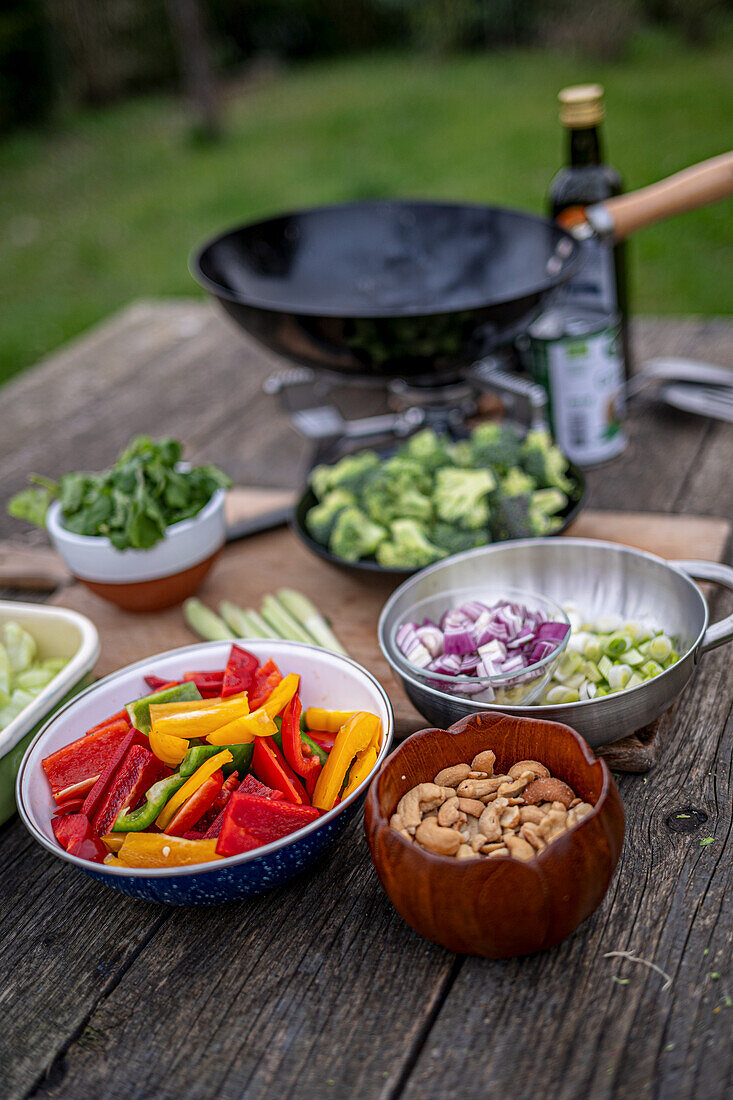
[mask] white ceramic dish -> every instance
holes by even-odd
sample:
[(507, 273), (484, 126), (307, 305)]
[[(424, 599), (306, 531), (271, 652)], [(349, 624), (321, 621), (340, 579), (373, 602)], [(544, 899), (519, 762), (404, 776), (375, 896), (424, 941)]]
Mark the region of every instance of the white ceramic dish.
[(393, 735), (393, 711), (386, 693), (373, 676), (354, 661), (323, 649), (294, 642), (257, 639), (240, 643), (263, 661), (271, 656), (284, 675), (297, 672), (301, 677), (300, 697), (304, 708), (315, 706), (337, 709), (364, 709), (380, 716), (383, 729), (382, 745), (374, 770), (358, 789), (336, 807), (296, 833), (247, 853), (192, 867), (153, 869), (116, 868), (88, 862), (65, 852), (54, 839), (51, 822), (54, 801), (41, 763), (44, 758), (147, 691), (143, 676), (149, 672), (174, 680), (191, 668), (204, 671), (224, 666), (230, 649), (230, 642), (201, 643), (155, 655), (110, 675), (75, 698), (43, 727), (29, 748), (19, 771), (16, 790), (20, 815), (34, 838), (54, 855), (126, 894), (171, 904), (210, 904), (259, 893), (278, 884), (306, 867), (327, 847), (357, 810), (359, 800), (388, 753)]
[(60, 505), (57, 500), (50, 505), (47, 516), (47, 529), (55, 547), (74, 576), (82, 580), (108, 584), (128, 584), (152, 581), (180, 573), (212, 556), (224, 545), (226, 530), (224, 508), (225, 490), (217, 490), (197, 515), (167, 528), (164, 539), (148, 550), (117, 550), (106, 537), (76, 535), (64, 528)]
[(33, 636), (37, 643), (39, 659), (64, 658), (69, 662), (58, 674), (14, 720), (0, 734), (0, 824), (15, 813), (14, 787), (17, 772), (24, 753), (39, 723), (90, 675), (98, 658), (100, 649), (98, 634), (92, 622), (78, 613), (61, 608), (10, 601), (0, 601), (0, 624), (10, 620), (16, 621)]

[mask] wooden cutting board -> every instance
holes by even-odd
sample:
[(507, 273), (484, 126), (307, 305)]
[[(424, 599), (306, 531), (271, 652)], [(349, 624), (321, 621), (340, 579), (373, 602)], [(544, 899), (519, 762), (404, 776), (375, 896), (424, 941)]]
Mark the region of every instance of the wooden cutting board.
[[(397, 737), (403, 737), (424, 725), (424, 720), (413, 709), (377, 647), (376, 626), (380, 610), (396, 582), (369, 574), (359, 574), (332, 566), (308, 552), (288, 529), (283, 528), (251, 537), (227, 546), (198, 594), (213, 609), (224, 598), (245, 607), (258, 607), (263, 595), (285, 585), (305, 592), (330, 620), (347, 650), (385, 685), (395, 708)], [(694, 558), (722, 560), (731, 530), (728, 522), (717, 518), (655, 514), (585, 511), (567, 534), (623, 543), (670, 558)], [(130, 615), (99, 599), (78, 583), (60, 589), (50, 602), (80, 611), (92, 619), (99, 630), (102, 649), (97, 671), (100, 676), (160, 651), (192, 643), (194, 639), (178, 608), (152, 614)], [(634, 771), (648, 770), (655, 760), (656, 729), (648, 729), (608, 750), (609, 761), (615, 768)]]

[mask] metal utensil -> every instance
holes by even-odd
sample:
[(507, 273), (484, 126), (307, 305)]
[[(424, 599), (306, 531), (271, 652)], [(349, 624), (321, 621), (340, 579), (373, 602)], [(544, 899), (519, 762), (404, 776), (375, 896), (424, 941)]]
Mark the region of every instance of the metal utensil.
[[(708, 626), (708, 606), (694, 579), (709, 581), (733, 590), (733, 569), (721, 563), (693, 561), (666, 561), (654, 555), (615, 544), (592, 540), (566, 538), (521, 540), (473, 550), (429, 567), (401, 585), (386, 603), (380, 617), (378, 631), (380, 647), (414, 705), (433, 726), (445, 728), (466, 715), (483, 709), (563, 722), (580, 732), (593, 747), (619, 740), (661, 716), (686, 685), (703, 653), (733, 639), (733, 615)], [(589, 619), (616, 611), (627, 619), (646, 619), (676, 639), (681, 659), (663, 673), (635, 688), (596, 699), (567, 704), (520, 707), (473, 702), (440, 692), (423, 683), (418, 670), (411, 676), (396, 661), (395, 631), (416, 603), (426, 597), (446, 593), (446, 609), (450, 604), (450, 589), (473, 587), (478, 599), (483, 588), (498, 589), (502, 584), (547, 596), (561, 604), (571, 602)]]

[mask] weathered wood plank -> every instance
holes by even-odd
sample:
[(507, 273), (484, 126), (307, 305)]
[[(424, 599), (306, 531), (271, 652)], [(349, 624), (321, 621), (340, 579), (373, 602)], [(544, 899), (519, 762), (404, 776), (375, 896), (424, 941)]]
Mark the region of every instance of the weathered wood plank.
[(162, 908), (113, 895), (91, 879), (60, 863), (36, 845), (17, 819), (0, 832), (0, 1012), (4, 1024), (0, 1030), (0, 1091), (5, 1098), (25, 1096), (44, 1073), (61, 1064), (64, 1049), (83, 1028), (98, 999), (118, 982), (121, 975), (169, 915)]
[(371, 871), (360, 822), (355, 822), (333, 850), (308, 876), (263, 897), (210, 910), (174, 911), (149, 947), (97, 1007), (79, 1039), (66, 1053), (63, 1070), (35, 1095), (75, 1098), (94, 1091), (112, 1100), (156, 1096), (264, 1097), (295, 1094), (306, 1097), (387, 1095), (397, 1081), (436, 1002), (440, 1000), (453, 963), (450, 954), (424, 941), (418, 942), (389, 907)]

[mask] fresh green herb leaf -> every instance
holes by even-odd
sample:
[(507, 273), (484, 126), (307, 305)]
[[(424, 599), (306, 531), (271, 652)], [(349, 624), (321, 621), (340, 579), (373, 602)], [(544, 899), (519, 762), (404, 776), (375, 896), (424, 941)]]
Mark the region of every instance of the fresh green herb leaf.
[(716, 841), (714, 837), (706, 837), (700, 840), (700, 846), (707, 846), (712, 844)]
[(71, 532), (82, 535), (108, 537), (116, 549), (149, 549), (163, 538), (168, 527), (198, 514), (218, 489), (228, 487), (231, 483), (227, 476), (217, 468), (209, 465), (187, 469), (176, 468), (181, 462), (182, 446), (178, 441), (169, 439), (155, 441), (147, 436), (139, 436), (130, 443), (110, 469), (100, 472), (73, 472), (62, 475), (57, 484), (35, 474), (31, 479), (35, 487), (18, 494), (7, 507), (11, 515), (44, 526), (48, 503), (57, 495), (61, 505), (64, 526)]

